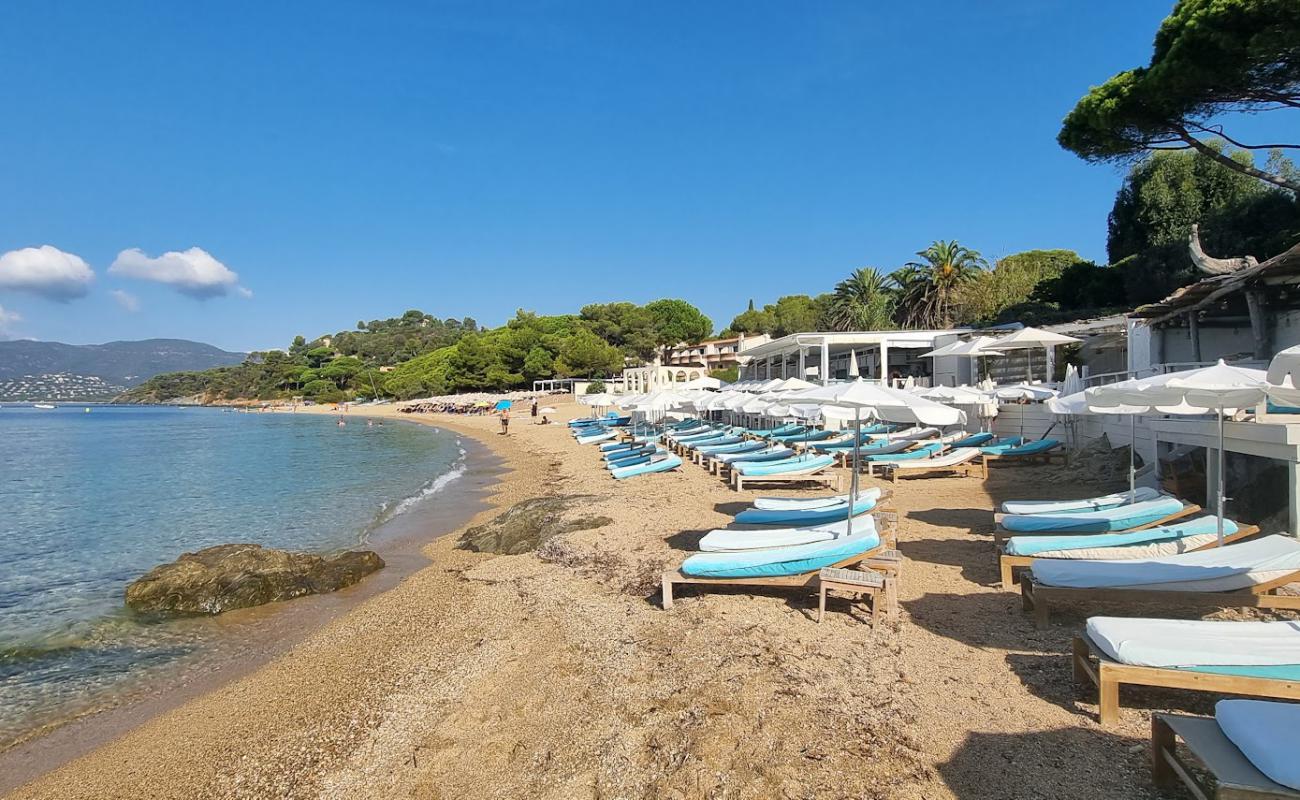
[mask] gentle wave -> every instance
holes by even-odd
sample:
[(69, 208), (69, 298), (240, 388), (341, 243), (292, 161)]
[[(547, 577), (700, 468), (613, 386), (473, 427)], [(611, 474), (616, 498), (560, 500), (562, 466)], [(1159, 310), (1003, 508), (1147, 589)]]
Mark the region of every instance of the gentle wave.
[(441, 491), (464, 474), (467, 469), (466, 457), (468, 452), (460, 446), (457, 459), (452, 463), (451, 468), (432, 479), (413, 494), (389, 505), (384, 505), (371, 523), (367, 525), (361, 533), (359, 543), (364, 544), (375, 530), (409, 510), (417, 504)]

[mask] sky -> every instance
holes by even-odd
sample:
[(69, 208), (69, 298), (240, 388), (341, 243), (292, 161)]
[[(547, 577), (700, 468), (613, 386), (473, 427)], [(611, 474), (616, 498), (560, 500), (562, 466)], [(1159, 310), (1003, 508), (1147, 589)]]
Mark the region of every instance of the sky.
[(574, 2), (210, 3), (8, 0), (0, 6), (0, 100), (7, 112), (0, 128), (0, 335), (84, 343), (153, 337), (190, 338), (234, 350), (268, 349), (414, 309), (499, 326), (520, 307), (545, 314), (576, 312), (584, 303), (683, 296), (723, 327), (752, 298), (760, 305), (785, 294), (824, 292), (858, 266), (895, 269), (935, 239), (955, 239), (991, 258), (1031, 248), (1068, 248), (1104, 264), (1106, 217), (1123, 174), (1116, 166), (1087, 164), (1055, 144), (1060, 121), (1092, 84), (1149, 60), (1153, 35), (1173, 0), (922, 0), (918, 2)]

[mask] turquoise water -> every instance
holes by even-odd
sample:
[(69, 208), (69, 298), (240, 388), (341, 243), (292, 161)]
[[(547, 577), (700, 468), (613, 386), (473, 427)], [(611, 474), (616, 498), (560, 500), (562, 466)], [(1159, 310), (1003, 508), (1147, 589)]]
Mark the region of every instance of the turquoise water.
[(333, 417), (282, 413), (231, 413), (214, 409), (134, 407), (61, 407), (53, 411), (10, 407), (0, 409), (0, 701), (0, 745), (54, 719), (87, 707), (202, 647), (212, 621), (151, 623), (136, 619), (123, 609), (122, 596), (127, 583), (156, 565), (193, 550), (221, 543), (242, 542), (321, 553), (359, 547), (387, 521), (428, 502), (463, 471), (465, 452), (454, 434), (408, 423), (370, 424), (354, 416), (341, 428)]

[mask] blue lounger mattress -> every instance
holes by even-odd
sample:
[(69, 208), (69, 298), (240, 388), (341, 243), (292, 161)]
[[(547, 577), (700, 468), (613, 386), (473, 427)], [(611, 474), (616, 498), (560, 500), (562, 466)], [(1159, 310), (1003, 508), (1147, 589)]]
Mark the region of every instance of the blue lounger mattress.
[(1082, 512), (1101, 510), (1158, 499), (1163, 496), (1156, 489), (1140, 487), (1131, 492), (1120, 492), (1096, 497), (1077, 500), (1010, 500), (1002, 503), (1002, 511), (1009, 514), (1052, 514)]
[(879, 534), (873, 529), (868, 533), (820, 543), (737, 552), (699, 553), (687, 558), (680, 569), (688, 576), (722, 579), (731, 578), (776, 577), (800, 575), (816, 571), (849, 558), (867, 553), (880, 545)]
[[(1008, 555), (1031, 556), (1041, 553), (1074, 550), (1090, 550), (1119, 547), (1129, 547), (1173, 541), (1189, 537), (1217, 533), (1217, 517), (1206, 516), (1180, 524), (1161, 526), (1126, 533), (1106, 534), (1031, 536), (1013, 536), (1006, 542), (1005, 551)], [(1240, 528), (1233, 520), (1224, 519), (1224, 535), (1234, 535)]]
[(1007, 515), (1001, 519), (1002, 529), (1015, 532), (1099, 533), (1123, 531), (1150, 524), (1181, 511), (1185, 506), (1177, 498), (1165, 497), (1156, 500), (1095, 511), (1060, 514)]
[(833, 465), (835, 459), (830, 456), (800, 456), (795, 458), (767, 463), (739, 462), (733, 464), (733, 468), (746, 477), (755, 476), (772, 476), (812, 472)]
[[(833, 505), (809, 508), (769, 509), (749, 508), (736, 515), (735, 522), (742, 524), (759, 524), (793, 526), (822, 524), (845, 519), (849, 516), (849, 504), (847, 500)], [(865, 493), (859, 496), (853, 506), (853, 516), (861, 515), (873, 509), (878, 502), (879, 492), (870, 495)]]
[(673, 455), (656, 460), (647, 460), (646, 462), (612, 470), (611, 475), (616, 479), (624, 479), (642, 475), (671, 470), (682, 466), (682, 458)]

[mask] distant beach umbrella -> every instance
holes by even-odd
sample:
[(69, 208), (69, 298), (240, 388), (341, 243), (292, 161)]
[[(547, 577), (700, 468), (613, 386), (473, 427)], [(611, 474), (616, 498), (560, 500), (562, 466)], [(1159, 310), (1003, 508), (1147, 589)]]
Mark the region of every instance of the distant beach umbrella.
[(494, 409), (499, 411), (508, 409), (512, 407), (513, 403), (511, 400), (500, 400), (495, 404)]

